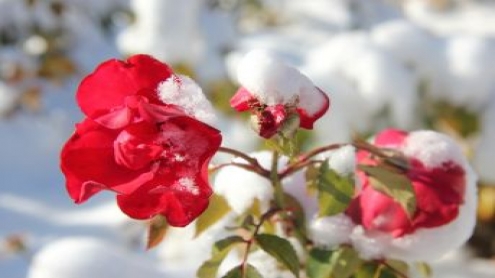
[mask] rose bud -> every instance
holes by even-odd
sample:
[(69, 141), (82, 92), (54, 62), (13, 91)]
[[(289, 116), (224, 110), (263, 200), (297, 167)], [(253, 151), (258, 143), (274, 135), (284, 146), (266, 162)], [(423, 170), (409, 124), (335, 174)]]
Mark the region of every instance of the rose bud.
[(264, 138), (270, 138), (278, 133), (291, 134), (294, 124), (284, 124), (289, 120), (297, 119), (297, 128), (312, 129), (314, 122), (324, 115), (329, 108), (330, 102), (328, 96), (318, 88), (304, 75), (294, 68), (284, 63), (266, 51), (254, 50), (245, 55), (240, 62), (238, 69), (238, 81), (242, 85), (230, 101), (230, 105), (239, 112), (250, 111), (253, 117), (255, 131)]

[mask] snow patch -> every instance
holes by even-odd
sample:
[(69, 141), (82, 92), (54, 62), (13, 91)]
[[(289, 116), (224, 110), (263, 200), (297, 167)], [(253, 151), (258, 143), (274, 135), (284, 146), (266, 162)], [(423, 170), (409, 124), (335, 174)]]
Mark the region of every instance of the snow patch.
[(346, 215), (342, 213), (334, 216), (326, 217), (316, 218), (311, 221), (309, 229), (310, 235), (316, 246), (331, 249), (341, 244), (346, 243), (350, 241), (349, 237), (353, 230), (355, 225), (350, 218)]
[(417, 131), (409, 133), (405, 140), (401, 149), (407, 157), (413, 157), (421, 161), (425, 167), (430, 169), (440, 167), (445, 163), (451, 161), (466, 169), (467, 163), (461, 150), (453, 139), (443, 134), (433, 131), (425, 130), (423, 131)]
[(238, 80), (240, 84), (253, 94), (264, 104), (270, 105), (283, 104), (298, 104), (297, 106), (302, 108), (308, 112), (308, 114), (313, 115), (319, 111), (324, 100), (324, 98), (319, 91), (308, 78), (295, 68), (286, 64), (272, 53), (265, 50), (254, 50), (247, 53), (238, 64)]
[(45, 246), (35, 255), (28, 271), (27, 278), (51, 278), (55, 277), (74, 278), (85, 278), (89, 277), (96, 278), (118, 277), (125, 278), (145, 277), (154, 278), (164, 277), (165, 273), (161, 272), (156, 266), (142, 259), (142, 257), (131, 253), (112, 244), (103, 240), (89, 237), (70, 237), (57, 240)]
[(174, 75), (158, 85), (158, 95), (161, 101), (167, 104), (172, 104), (178, 106), (183, 109), (185, 113), (199, 120), (210, 124), (215, 121), (215, 117), (214, 110), (210, 102), (206, 98), (198, 84), (188, 77), (183, 75)]

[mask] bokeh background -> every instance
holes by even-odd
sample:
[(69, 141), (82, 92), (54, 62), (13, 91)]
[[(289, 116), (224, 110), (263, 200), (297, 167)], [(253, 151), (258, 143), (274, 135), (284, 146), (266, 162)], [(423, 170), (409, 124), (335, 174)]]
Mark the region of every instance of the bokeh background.
[(366, 137), (387, 126), (409, 130), (433, 129), (452, 135), (463, 148), (479, 175), (480, 204), (476, 231), (468, 245), (433, 265), (436, 277), (495, 277), (495, 1), (485, 0), (184, 0), (0, 0), (0, 278), (193, 277), (195, 268), (208, 256), (212, 240), (206, 236), (192, 240), (192, 228), (170, 231), (161, 246), (150, 252), (143, 251), (144, 223), (128, 220), (115, 206), (111, 194), (101, 194), (84, 205), (76, 207), (66, 195), (58, 157), (61, 146), (70, 135), (74, 125), (82, 116), (74, 100), (74, 94), (81, 79), (103, 61), (110, 58), (123, 58), (134, 53), (147, 53), (173, 66), (176, 71), (190, 75), (201, 84), (206, 94), (218, 110), (217, 126), (224, 133), (224, 145), (248, 152), (256, 150), (261, 146), (245, 121), (234, 114), (228, 106), (228, 99), (236, 90), (235, 66), (242, 54), (254, 48), (268, 49), (298, 68), (329, 94), (332, 101), (331, 111), (316, 126), (315, 131), (305, 134), (305, 147), (347, 141), (356, 136)]

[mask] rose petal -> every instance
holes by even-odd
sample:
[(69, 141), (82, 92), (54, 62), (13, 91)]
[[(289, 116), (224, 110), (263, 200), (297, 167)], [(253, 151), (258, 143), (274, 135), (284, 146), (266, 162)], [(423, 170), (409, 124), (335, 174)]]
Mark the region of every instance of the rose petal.
[(90, 118), (95, 119), (116, 109), (121, 109), (125, 107), (126, 96), (141, 95), (151, 102), (161, 104), (155, 91), (159, 83), (165, 80), (172, 74), (172, 70), (165, 64), (147, 55), (136, 55), (131, 57), (126, 61), (122, 61), (114, 59), (103, 63), (91, 74), (84, 79), (79, 86), (76, 97), (79, 105), (84, 113)]
[(97, 124), (89, 118), (78, 125), (75, 133), (64, 146), (61, 155), (61, 168), (66, 177), (66, 187), (72, 199), (79, 203), (83, 202), (90, 197), (103, 189), (108, 189), (124, 193), (129, 193), (133, 191), (140, 185), (153, 177), (153, 173), (145, 171), (133, 171), (119, 165), (115, 162), (113, 148), (113, 143), (119, 131), (107, 129)]
[(248, 90), (243, 87), (240, 87), (236, 93), (230, 100), (230, 106), (236, 110), (237, 111), (241, 112), (246, 111), (250, 109), (250, 103), (254, 101), (256, 101), (256, 99)]
[(187, 225), (199, 216), (208, 206), (208, 199), (211, 194), (211, 190), (208, 190), (194, 194), (190, 192), (181, 190), (180, 188), (174, 187), (174, 183), (170, 184), (171, 180), (161, 179), (162, 182), (169, 182), (169, 184), (160, 184), (158, 187), (155, 183), (160, 181), (153, 181), (142, 187), (131, 195), (117, 195), (117, 203), (123, 212), (132, 218), (137, 219), (148, 219), (158, 214), (161, 214), (166, 217), (169, 224), (173, 226), (182, 227)]
[(321, 105), (317, 112), (312, 115), (309, 114), (306, 110), (299, 107), (297, 107), (297, 110), (299, 114), (300, 118), (300, 127), (305, 129), (309, 129), (309, 130), (313, 129), (314, 122), (316, 121), (324, 115), (328, 110), (330, 106), (330, 100), (326, 93), (325, 93), (318, 88), (318, 91), (321, 93), (322, 99)]
[(408, 135), (408, 133), (404, 131), (390, 128), (384, 130), (375, 136), (374, 141), (375, 145), (380, 147), (395, 148), (399, 148), (405, 140), (405, 139)]

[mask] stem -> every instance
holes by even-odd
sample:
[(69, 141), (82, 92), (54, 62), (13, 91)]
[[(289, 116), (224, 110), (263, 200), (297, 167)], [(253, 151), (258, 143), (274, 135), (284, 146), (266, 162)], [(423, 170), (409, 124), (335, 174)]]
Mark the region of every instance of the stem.
[(277, 206), (282, 210), (282, 215), (284, 219), (286, 215), (284, 211), (285, 210), (285, 206), (284, 193), (281, 182), (281, 178), (278, 172), (278, 167), (279, 153), (276, 151), (274, 151), (272, 157), (272, 162), (270, 175), (270, 179), (274, 188), (275, 200)]
[(255, 226), (255, 228), (251, 236), (247, 241), (246, 239), (246, 246), (245, 253), (244, 253), (241, 265), (241, 269), (242, 277), (244, 278), (248, 278), (244, 275), (246, 275), (246, 270), (248, 257), (252, 246), (255, 241), (255, 239), (265, 221), (275, 214), (278, 210), (279, 209), (273, 209), (266, 212), (266, 213), (262, 215), (259, 221)]
[(350, 144), (346, 143), (340, 143), (338, 144), (333, 144), (317, 148), (298, 157), (298, 159), (294, 162), (288, 165), (280, 174), (280, 179), (282, 179), (313, 163), (317, 163), (316, 162), (309, 160), (312, 158), (317, 155), (327, 151), (337, 149)]
[(306, 161), (315, 156), (323, 152), (336, 149), (349, 145), (348, 143), (340, 143), (336, 144), (333, 144), (325, 146), (320, 147), (313, 150), (299, 157), (298, 161), (302, 162)]
[(288, 176), (310, 165), (315, 164), (322, 163), (325, 161), (323, 160), (311, 160), (303, 163), (299, 163), (299, 164), (292, 166), (294, 167), (287, 168), (283, 171), (280, 174), (280, 178), (281, 180)]
[(221, 146), (218, 150), (220, 152), (221, 152), (233, 155), (234, 156), (239, 157), (243, 159), (250, 164), (256, 167), (256, 166), (261, 167), (258, 162), (257, 159), (253, 158), (246, 154), (240, 151), (233, 149)]
[(267, 170), (262, 167), (259, 163), (257, 159), (253, 158), (246, 154), (240, 151), (233, 149), (225, 147), (220, 147), (218, 151), (221, 152), (233, 155), (234, 156), (239, 157), (248, 162), (248, 164), (244, 164), (240, 163), (232, 162), (229, 164), (222, 164), (215, 167), (214, 167), (212, 171), (215, 171), (226, 166), (231, 165), (239, 167), (244, 169), (258, 174), (266, 178), (270, 178), (270, 171)]
[(250, 164), (239, 163), (233, 162), (228, 162), (230, 163), (226, 163), (215, 165), (209, 169), (209, 173), (213, 173), (223, 168), (229, 166), (233, 166), (241, 168), (246, 170), (252, 172), (256, 173), (265, 178), (269, 179), (269, 173), (270, 172), (265, 169), (261, 168), (257, 168)]

